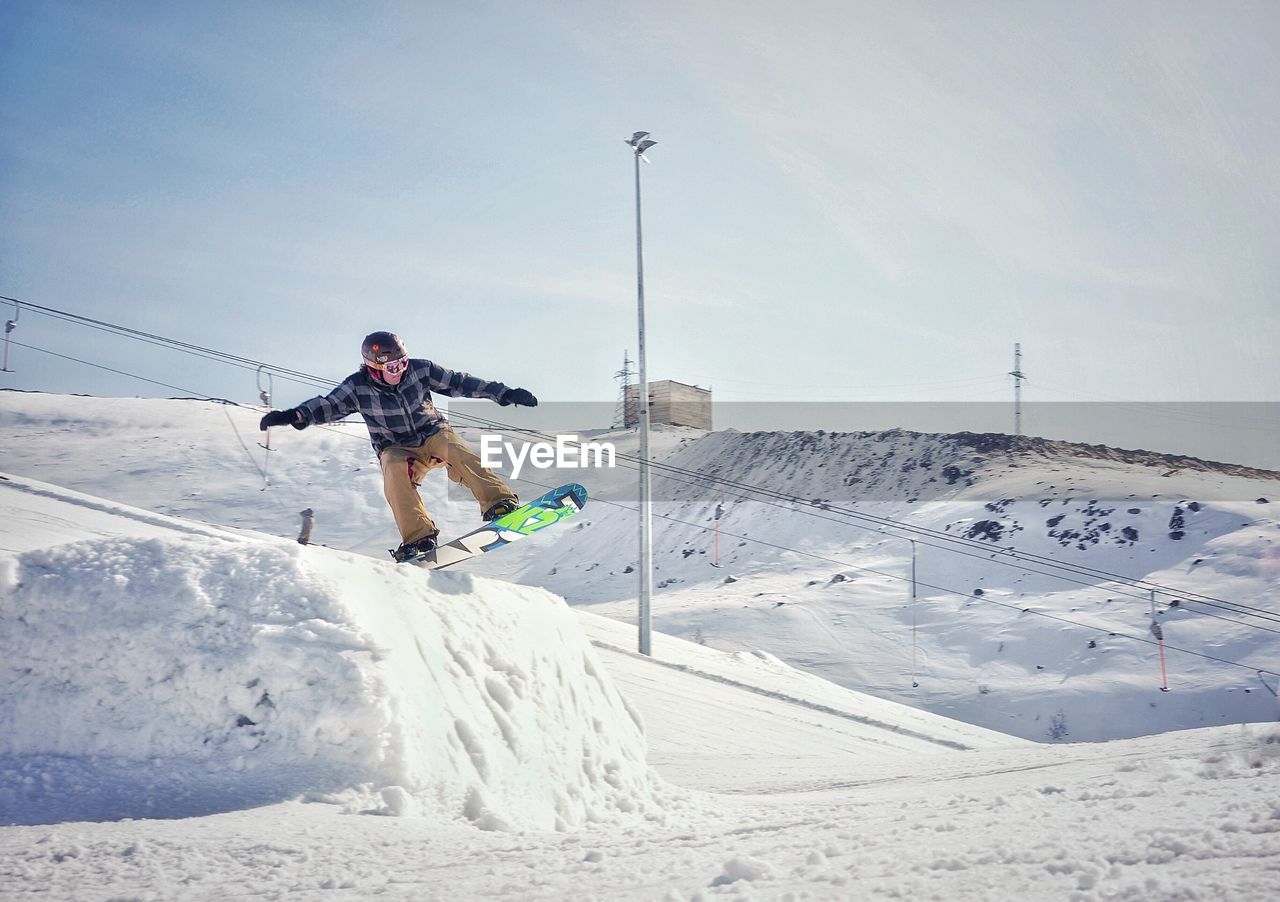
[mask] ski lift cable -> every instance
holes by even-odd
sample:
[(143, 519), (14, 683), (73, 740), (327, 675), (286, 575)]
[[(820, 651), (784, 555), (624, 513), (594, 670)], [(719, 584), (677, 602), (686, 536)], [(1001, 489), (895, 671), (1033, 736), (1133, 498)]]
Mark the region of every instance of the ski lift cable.
[[(25, 301), (19, 302), (35, 311), (55, 318), (152, 344), (163, 346), (207, 359), (251, 369), (267, 368), (285, 377), (293, 377), (304, 382), (321, 385), (331, 385), (336, 383), (313, 375), (276, 366), (272, 364), (189, 343), (120, 325)], [(17, 299), (0, 295), (0, 299), (18, 303)]]
[[(1146, 603), (1149, 596), (1119, 589), (1110, 589), (1057, 573), (1022, 566), (1015, 568), (1025, 574), (1044, 576), (1079, 586), (1090, 592), (1124, 596)], [(729, 493), (731, 497), (750, 501), (777, 508), (784, 511), (802, 513), (811, 517), (842, 525), (854, 525), (812, 511), (785, 506), (781, 503), (753, 498), (748, 495)], [(905, 539), (913, 543), (945, 552), (975, 559), (985, 563), (1000, 563), (1010, 566), (1014, 566), (1011, 562), (965, 551), (955, 548), (937, 545), (920, 539)], [(1280, 616), (1260, 609), (1256, 612), (1239, 610), (1205, 601), (1179, 600), (1184, 604), (1211, 607), (1280, 624)], [(1197, 613), (1230, 623), (1280, 635), (1280, 630), (1203, 611)], [(894, 538), (906, 538), (880, 530), (874, 530), (879, 534)], [(677, 479), (670, 475), (662, 478)]]
[[(957, 589), (928, 583), (918, 583), (918, 585), (950, 595), (961, 597), (970, 602), (982, 602), (1028, 614), (1047, 618), (1055, 621), (1091, 631), (1105, 633), (1110, 637), (1121, 638), (1153, 646), (1158, 645), (1153, 640), (1101, 626), (1076, 621), (1072, 619), (983, 596), (975, 596)], [(855, 571), (865, 572), (899, 581), (906, 581), (908, 577), (854, 564), (816, 553), (793, 548), (742, 534), (724, 533), (730, 537), (777, 550), (787, 551)], [(1280, 672), (1274, 671), (1192, 650), (1166, 644), (1165, 649), (1262, 674), (1280, 677)], [(655, 512), (655, 517), (690, 527), (706, 530), (706, 525)], [(619, 502), (596, 498), (592, 503), (602, 503), (638, 514), (638, 509)], [(535, 480), (521, 478), (516, 481), (543, 487), (548, 486)]]
[(237, 360), (216, 352), (190, 347), (183, 347), (171, 341), (138, 334), (132, 334), (123, 328), (82, 319), (77, 317), (56, 312), (38, 310), (36, 311), (54, 319), (124, 338), (189, 354), (197, 357), (246, 369), (254, 368), (250, 362)]
[[(203, 394), (187, 388), (157, 381), (143, 376), (67, 355), (29, 344), (15, 342), (18, 346), (73, 362), (104, 370), (133, 379), (182, 392), (201, 400), (215, 401), (223, 405), (223, 410), (250, 462), (265, 481), (266, 475), (253, 456), (226, 408), (232, 406), (250, 409), (254, 408), (232, 401)], [(283, 508), (284, 504), (274, 497), (274, 502)]]
[[(710, 481), (717, 481), (725, 485), (731, 485), (740, 486), (752, 493), (776, 496), (788, 503), (809, 506), (801, 499), (781, 493), (776, 493), (759, 486), (753, 486), (746, 484), (705, 475), (696, 471), (684, 470), (684, 468), (673, 467), (669, 464), (654, 463), (653, 466), (659, 470), (665, 470), (675, 472), (680, 472), (697, 480)], [(856, 519), (870, 519), (870, 521), (878, 523), (875, 531), (883, 531), (882, 527), (887, 526), (891, 528), (902, 528), (902, 530), (917, 532), (915, 531), (931, 532), (942, 539), (955, 544), (961, 544), (961, 542), (956, 542), (957, 537), (943, 534), (939, 534), (935, 531), (931, 531), (923, 530), (923, 527), (913, 527), (894, 521), (890, 518), (880, 518), (874, 517), (858, 512), (850, 512), (850, 510), (841, 509), (832, 505), (827, 505), (827, 509), (842, 516), (850, 517)], [(1093, 571), (1093, 568), (1085, 568), (1051, 559), (1042, 559), (1046, 564), (1054, 569), (1061, 569), (1065, 571), (1080, 573), (1090, 573), (1096, 576), (1101, 576), (1133, 585), (1139, 589), (1153, 585), (1153, 583), (1144, 583), (1144, 585), (1135, 585), (1132, 578), (1121, 576), (1117, 574), (1104, 571)], [(173, 340), (163, 338), (163, 336), (153, 336), (149, 333), (137, 333), (137, 330), (132, 330), (121, 328), (117, 328), (112, 324), (106, 324), (100, 321), (91, 321), (96, 325), (109, 330), (118, 329), (122, 330), (118, 334), (124, 334), (128, 336), (146, 335), (148, 337), (139, 340), (149, 340), (153, 338), (166, 345), (166, 347), (173, 347), (175, 344), (186, 345), (186, 343), (174, 343)], [(550, 438), (533, 430), (516, 430), (505, 423), (489, 420), (485, 418), (469, 416), (474, 420), (499, 429), (505, 429), (508, 431), (525, 431), (531, 434), (543, 436), (543, 438)], [(106, 370), (117, 372), (121, 375), (125, 375), (137, 378), (152, 384), (160, 385), (164, 388), (172, 388), (181, 392), (186, 392), (198, 395), (198, 393), (189, 392), (189, 389), (183, 389), (176, 386), (163, 383), (159, 383), (155, 380), (149, 380), (144, 377), (117, 370), (111, 370), (111, 367), (100, 367)], [(317, 384), (324, 385), (333, 384), (331, 380), (325, 380), (318, 376), (313, 376), (309, 374), (301, 374), (301, 372), (284, 370), (284, 367), (276, 367), (272, 366), (273, 370), (283, 372), (292, 372), (292, 374), (305, 377)], [(997, 552), (1004, 557), (1006, 555), (1017, 560), (1024, 560), (1039, 556), (1037, 555), (1030, 555), (1016, 551), (1005, 549)], [(215, 358), (224, 358), (229, 361), (242, 361), (246, 359), (219, 352), (210, 351), (210, 349), (200, 349), (200, 351), (214, 354)], [(963, 542), (972, 548), (980, 549), (985, 556), (992, 553), (988, 546), (979, 545), (977, 542), (971, 540)], [(1234, 605), (1220, 599), (1210, 599), (1210, 596), (1202, 596), (1209, 603), (1218, 603), (1228, 605)], [(1007, 566), (1016, 566), (1016, 564), (1007, 561), (1000, 558), (990, 558), (996, 562), (1007, 564)], [(799, 512), (814, 516), (814, 512), (803, 507), (798, 507)], [(1240, 610), (1235, 608), (1227, 608), (1235, 613), (1248, 613), (1244, 610)], [(73, 315), (74, 319), (81, 320), (87, 319), (87, 317), (80, 317)], [(101, 366), (85, 361), (78, 361), (86, 363), (91, 366)], [(469, 415), (462, 415), (459, 412), (456, 416), (465, 418)], [(259, 365), (259, 370), (261, 373), (263, 367), (271, 365)], [(1193, 595), (1186, 592), (1179, 592), (1180, 595)], [(1166, 587), (1160, 587), (1167, 592), (1173, 593)], [(832, 518), (826, 517), (822, 517), (830, 522)], [(1240, 605), (1239, 608), (1247, 608), (1247, 606)], [(68, 360), (76, 360), (76, 358), (68, 358)], [(624, 459), (629, 455), (621, 455)], [(55, 311), (55, 313), (60, 313), (64, 311)], [(202, 352), (199, 356), (206, 356)], [(188, 347), (193, 347), (193, 345), (188, 345)], [(854, 523), (855, 527), (859, 523)], [(1053, 576), (1053, 574), (1048, 574), (1048, 576)], [(953, 550), (951, 549), (941, 549), (944, 550)]]
[[(1146, 603), (1149, 595), (1127, 591), (1122, 588), (1109, 588), (1059, 573), (1036, 569), (1029, 566), (1018, 566), (1003, 557), (995, 559), (988, 554), (979, 554), (918, 539), (912, 539), (879, 529), (853, 524), (813, 511), (807, 506), (799, 508), (775, 501), (754, 498), (749, 494), (730, 490), (725, 494), (736, 499), (752, 501), (788, 512), (797, 513), (840, 525), (869, 529), (880, 535), (916, 542), (923, 546), (989, 563), (994, 563), (1016, 568), (1020, 573), (1044, 576), (1080, 586), (1092, 592), (1124, 596)], [(1228, 607), (1209, 601), (1188, 600), (1180, 594), (1170, 591), (1161, 594), (1176, 595), (1182, 603), (1217, 608), (1233, 613), (1254, 617), (1270, 622), (1280, 623), (1280, 615), (1261, 609), (1240, 610), (1236, 607)], [(1269, 632), (1278, 632), (1269, 628), (1200, 611), (1207, 616), (1213, 616), (1224, 621)], [(696, 485), (693, 481), (669, 474), (658, 474), (663, 478), (689, 485)], [(629, 469), (636, 469), (624, 462), (623, 466)]]
[[(219, 359), (245, 366), (268, 367), (279, 373), (293, 376), (321, 385), (333, 385), (336, 381), (226, 353), (103, 321), (1, 295), (0, 299), (17, 303), (24, 303), (32, 309), (108, 330), (131, 337), (160, 343), (173, 348), (184, 350), (201, 355), (211, 355), (211, 359)], [(1044, 559), (1053, 566), (1060, 567), (1065, 565), (1052, 559)], [(1127, 577), (1098, 571), (1102, 574), (1128, 581)], [(949, 541), (958, 541), (960, 537), (950, 536), (939, 536)], [(844, 512), (862, 517), (872, 517), (860, 512)], [(904, 527), (921, 531), (922, 527), (909, 527), (903, 523)], [(490, 425), (501, 427), (505, 425), (490, 421)]]
[[(658, 462), (650, 461), (650, 465), (660, 477), (677, 478), (667, 474), (677, 474), (701, 482), (734, 488), (760, 498), (769, 498), (796, 506), (797, 511), (818, 518), (879, 532), (888, 529), (929, 538), (972, 550), (967, 556), (980, 556), (1010, 566), (1028, 562), (1092, 578), (1103, 578), (1128, 585), (1145, 593), (1154, 588), (1162, 594), (1188, 600), (1198, 600), (1239, 613), (1272, 619), (1275, 615), (1268, 611), (1107, 571), (1007, 548), (994, 549), (977, 541), (906, 523), (891, 518), (872, 515), (830, 504), (823, 504), (823, 510), (856, 521), (867, 521), (875, 526), (826, 517), (812, 510), (812, 502), (786, 493)], [(521, 432), (545, 439), (554, 437), (533, 430), (511, 427), (479, 416), (451, 412), (452, 417), (471, 420), (485, 426), (510, 432)], [(641, 459), (631, 455), (617, 454), (617, 458), (639, 464)], [(954, 548), (930, 544), (934, 548), (965, 554)], [(1040, 571), (1029, 571), (1051, 576)]]
[[(1044, 576), (1073, 584), (1092, 592), (1124, 596), (1146, 603), (1149, 595), (1129, 592), (1122, 588), (1111, 588), (1080, 580), (1062, 574), (1022, 566), (1015, 568), (1026, 574)], [(1222, 609), (1227, 612), (1256, 617), (1265, 621), (1280, 623), (1280, 616), (1263, 609), (1240, 610), (1235, 607), (1228, 607), (1209, 601), (1188, 600), (1183, 593), (1161, 589), (1161, 593), (1176, 597), (1182, 604)], [(774, 501), (756, 499), (746, 492), (729, 491), (726, 496), (743, 500), (750, 500), (788, 512), (801, 514), (841, 525), (856, 525), (810, 510), (808, 505), (799, 508)], [(937, 550), (972, 558), (985, 563), (995, 563), (1015, 567), (1014, 563), (1003, 558), (993, 558), (988, 554), (978, 554), (907, 537), (907, 541)], [(1196, 613), (1239, 626), (1280, 634), (1280, 630), (1215, 614), (1205, 610), (1197, 610)], [(698, 485), (697, 481), (670, 474), (658, 474), (666, 479), (688, 485)], [(530, 429), (511, 427), (506, 432), (522, 432), (541, 437), (550, 437)], [(636, 469), (633, 459), (626, 455), (619, 455), (626, 469)], [(450, 417), (456, 419), (474, 419), (471, 415), (452, 411)], [(875, 533), (894, 538), (906, 538), (880, 529), (872, 529)], [(364, 441), (363, 437), (346, 433), (338, 433), (348, 438)], [(547, 488), (552, 486), (526, 479), (521, 481)], [(866, 530), (872, 527), (857, 526)]]
[(224, 399), (214, 398), (188, 388), (162, 382), (135, 374), (71, 356), (52, 351), (48, 349), (15, 341), (15, 345), (65, 360), (89, 366), (147, 383), (185, 393), (192, 396), (207, 400), (216, 400), (233, 403)]
[[(1220, 603), (1233, 604), (1224, 600), (1175, 589), (1098, 568), (1063, 561), (1010, 548), (993, 548), (978, 541), (886, 517), (873, 515), (824, 502), (822, 509), (853, 521), (858, 525), (878, 531), (887, 528), (979, 552), (983, 555), (992, 555), (997, 562), (1006, 557), (1020, 563), (1028, 562), (1093, 578), (1105, 578), (1146, 590), (1154, 588), (1171, 595), (1197, 597)], [(681, 470), (654, 463), (655, 469), (670, 469), (688, 475), (745, 490), (753, 494), (811, 508), (812, 502), (786, 493), (686, 470)]]
[[(206, 400), (218, 401), (225, 404), (229, 404), (248, 409), (255, 409), (249, 405), (245, 405), (206, 395), (202, 395), (189, 389), (158, 382), (139, 375), (96, 364), (91, 362), (50, 351), (46, 349), (24, 344), (23, 347), (49, 354), (60, 358), (106, 370), (141, 381), (180, 391), (186, 392), (194, 396), (200, 397)], [(804, 556), (837, 564), (837, 565), (848, 568), (877, 575), (894, 580), (901, 580), (904, 578), (899, 575), (863, 566), (848, 563), (824, 556), (798, 549), (790, 548), (777, 543), (771, 543), (745, 536), (740, 536), (733, 534), (728, 535), (768, 547), (772, 547), (780, 550), (789, 551)], [(1066, 618), (1061, 618), (1035, 611), (1031, 609), (1024, 609), (1029, 612), (1041, 616), (1046, 616), (1088, 629), (1092, 629), (1100, 631), (1105, 631), (1110, 633), (1114, 631), (1092, 626), (1087, 624), (1081, 624)], [(259, 474), (263, 476), (261, 469), (257, 467), (257, 462), (253, 458), (238, 429), (230, 418), (229, 412), (225, 412), (241, 444), (254, 467), (259, 470)], [(969, 599), (976, 597), (955, 589), (927, 584), (922, 584), (928, 587)], [(701, 524), (696, 524), (667, 515), (662, 514), (658, 514), (659, 517), (668, 521), (696, 527), (704, 530), (707, 528)], [(1230, 662), (1210, 656), (1184, 649), (1167, 646), (1171, 649), (1185, 653), (1195, 655), (1213, 660), (1218, 660), (1233, 664), (1237, 666), (1246, 666), (1241, 665), (1237, 662)], [(328, 427), (325, 431), (330, 431), (343, 436), (356, 440), (365, 441), (362, 437), (358, 436), (337, 428)], [(634, 509), (622, 504), (601, 499), (597, 499), (598, 503), (610, 504), (623, 509), (635, 511)], [(1275, 632), (1253, 624), (1243, 624), (1238, 621), (1231, 620), (1230, 618), (1219, 618), (1239, 625), (1250, 626), (1272, 632)], [(819, 515), (812, 511), (807, 511), (801, 510), (800, 512), (804, 513), (824, 519), (832, 520), (832, 522), (843, 522)], [(981, 597), (977, 599), (994, 604), (1003, 604), (992, 599)], [(532, 480), (519, 480), (519, 481), (528, 482), (535, 485), (545, 485)], [(282, 502), (278, 498), (273, 498), (273, 502), (282, 506)], [(940, 549), (955, 553), (959, 553), (955, 549), (947, 548)], [(1013, 608), (1017, 606), (1007, 604), (1002, 606)], [(929, 547), (939, 547), (934, 546), (929, 543), (922, 543)], [(733, 497), (748, 497), (747, 495), (735, 495)], [(782, 505), (772, 504), (772, 506), (780, 507)], [(783, 508), (787, 510), (796, 510), (793, 508)], [(1257, 671), (1260, 673), (1264, 672), (1271, 673), (1270, 671)], [(1127, 638), (1137, 638), (1131, 637), (1127, 636)]]
[[(1011, 549), (1002, 549), (995, 553), (1018, 561), (1034, 561), (1043, 566), (1087, 576), (1111, 579), (1141, 590), (1156, 589), (1164, 594), (1187, 600), (1197, 599), (1222, 606), (1236, 613), (1270, 617), (1270, 612), (1198, 593), (1187, 592), (1103, 570), (1074, 564)], [(201, 347), (47, 307), (21, 301), (34, 309), (113, 331), (128, 337), (156, 341), (168, 346), (244, 365), (252, 364), (323, 386), (337, 383), (333, 380)], [(874, 523), (877, 531), (887, 528), (909, 534), (927, 536), (952, 544), (976, 549), (987, 555), (992, 554), (991, 548), (973, 540), (946, 534), (939, 531), (828, 504), (828, 511), (853, 520)], [(700, 481), (737, 487), (756, 495), (776, 498), (791, 504), (810, 506), (806, 500), (769, 489), (656, 462), (650, 462), (654, 470), (683, 473)], [(473, 415), (452, 414), (461, 418), (468, 418), (492, 428), (550, 438), (536, 430), (524, 429)], [(800, 507), (797, 511), (811, 516), (815, 513)], [(171, 388), (175, 387), (139, 377), (145, 381)], [(0, 299), (18, 303), (17, 299), (0, 295)], [(997, 563), (1010, 563), (999, 558), (991, 557)], [(849, 525), (871, 528), (856, 522)], [(638, 463), (639, 458), (629, 457)]]
[[(985, 554), (999, 554), (1011, 556), (1021, 560), (1033, 560), (1056, 569), (1070, 569), (1082, 575), (1108, 578), (1131, 584), (1141, 583), (1144, 591), (1156, 585), (1107, 571), (1007, 548), (993, 549), (979, 541), (911, 524), (885, 517), (868, 514), (828, 503), (822, 503), (822, 509), (855, 520), (872, 522), (878, 527), (888, 527), (941, 540), (949, 543), (980, 550)], [(702, 481), (737, 488), (754, 494), (812, 508), (813, 502), (793, 495), (660, 462), (651, 461), (649, 466), (659, 471), (681, 474)], [(554, 437), (533, 430), (510, 428), (495, 421), (469, 414), (455, 414), (489, 427), (530, 434), (543, 439), (550, 439)], [(640, 459), (632, 455), (618, 454), (619, 458), (639, 463)], [(1155, 586), (1160, 589), (1172, 592), (1168, 587)]]

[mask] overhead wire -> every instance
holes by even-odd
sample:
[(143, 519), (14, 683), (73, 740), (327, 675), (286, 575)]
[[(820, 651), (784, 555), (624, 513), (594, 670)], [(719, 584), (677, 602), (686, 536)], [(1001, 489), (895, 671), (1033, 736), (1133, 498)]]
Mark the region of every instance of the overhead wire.
[[(978, 550), (991, 561), (1013, 567), (1018, 564), (1002, 559), (1008, 557), (1017, 562), (1033, 561), (1053, 569), (1125, 583), (1143, 591), (1154, 591), (1189, 600), (1194, 599), (1241, 614), (1273, 619), (1270, 613), (1209, 596), (1172, 589), (1153, 583), (1098, 569), (1006, 548), (995, 552), (977, 541), (828, 504), (823, 508), (855, 522), (849, 525), (867, 528), (861, 521), (876, 523), (875, 531), (895, 529)], [(332, 380), (173, 339), (1, 295), (0, 299), (22, 304), (43, 313), (170, 347), (210, 359), (221, 359), (260, 371), (266, 369), (322, 386), (334, 384)], [(696, 479), (733, 487), (795, 505), (807, 505), (804, 499), (756, 486), (650, 461), (650, 466), (656, 469), (683, 473)], [(510, 425), (478, 417), (473, 418), (491, 428), (511, 430)], [(813, 516), (813, 512), (800, 507), (801, 512)], [(164, 387), (173, 387), (166, 384), (144, 379)]]
[[(257, 462), (235, 423), (228, 411), (228, 407), (238, 407), (251, 410), (259, 410), (255, 405), (249, 405), (205, 394), (191, 389), (158, 381), (133, 373), (29, 344), (21, 344), (14, 342), (17, 346), (79, 364), (106, 371), (132, 379), (185, 393), (187, 396), (200, 400), (214, 401), (220, 404), (242, 448), (259, 475), (266, 481), (265, 471)], [(273, 497), (273, 501), (283, 510), (287, 509), (279, 500)]]
[(152, 344), (161, 346), (207, 359), (249, 369), (265, 368), (286, 378), (290, 377), (308, 384), (329, 385), (334, 383), (314, 375), (278, 366), (264, 361), (260, 361), (147, 332), (15, 298), (0, 295), (0, 300), (20, 303), (27, 308), (51, 317)]
[[(1089, 586), (1094, 586), (1060, 574), (1028, 569), (1026, 562), (1070, 572), (1077, 576), (1092, 576), (1128, 585), (1146, 592), (1154, 589), (1160, 594), (1223, 608), (1229, 611), (1280, 623), (1280, 615), (1261, 609), (1128, 577), (1106, 571), (1006, 548), (993, 549), (976, 541), (896, 520), (855, 511), (825, 502), (818, 506), (823, 510), (849, 519), (840, 520), (817, 513), (812, 502), (793, 495), (660, 462), (650, 461), (649, 465), (662, 477), (690, 484), (709, 483), (739, 491), (737, 497), (766, 502), (777, 502), (793, 505), (797, 512), (812, 517), (903, 538), (902, 532), (917, 534), (922, 545), (1019, 569), (1024, 571)], [(469, 413), (450, 414), (493, 429), (528, 434), (545, 439), (552, 437), (536, 430), (518, 428)], [(619, 453), (617, 458), (639, 465), (640, 458)], [(957, 547), (950, 547), (924, 541), (925, 538), (947, 541)], [(869, 521), (873, 526), (847, 520)], [(1131, 596), (1146, 601), (1146, 594)], [(892, 533), (885, 533), (885, 529), (898, 530)], [(1132, 594), (1117, 590), (1115, 594)]]
[[(1126, 592), (1121, 589), (1109, 590), (1105, 587), (1051, 572), (1020, 566), (1019, 571), (1025, 574), (1040, 575), (1077, 585), (1090, 591), (1132, 598), (1146, 604), (1149, 596)], [(802, 513), (815, 519), (865, 529), (872, 528), (849, 523), (802, 508), (785, 507), (779, 502), (752, 498), (746, 495), (727, 493), (720, 494), (780, 509), (785, 511)], [(952, 548), (942, 547), (920, 539), (909, 539), (879, 530), (870, 530), (882, 536), (906, 540), (923, 546), (979, 560), (985, 563), (1003, 563), (997, 559)], [(1279, 634), (1280, 630), (1213, 614), (1207, 611), (1199, 611), (1198, 613), (1241, 626)], [(1202, 607), (1213, 607), (1240, 614), (1247, 613), (1234, 608), (1227, 608), (1207, 602), (1179, 599), (1180, 603)], [(1280, 617), (1262, 609), (1257, 609), (1252, 615), (1265, 621), (1280, 624)], [(684, 481), (670, 475), (660, 474), (660, 478)], [(684, 480), (689, 485), (695, 484)]]
[[(896, 529), (979, 550), (984, 554), (999, 554), (1020, 561), (1034, 560), (1040, 565), (1096, 578), (1100, 577), (1128, 584), (1145, 591), (1153, 589), (1164, 594), (1195, 597), (1214, 604), (1234, 607), (1234, 603), (1196, 593), (1190, 593), (1098, 569), (1010, 549), (995, 551), (977, 541), (906, 523), (828, 504), (823, 508), (855, 521), (869, 521), (880, 527)], [(169, 338), (6, 296), (0, 299), (23, 304), (42, 313), (153, 342), (211, 359), (221, 359), (260, 371), (266, 369), (298, 378), (322, 386), (335, 384), (333, 380)], [(797, 505), (808, 504), (804, 499), (756, 486), (651, 461), (650, 466), (656, 469), (682, 473), (697, 479), (737, 488)], [(510, 425), (483, 418), (472, 417), (490, 428), (513, 430)], [(164, 383), (143, 379), (151, 383), (174, 388)], [(992, 556), (997, 563), (1008, 563)], [(546, 434), (534, 433), (546, 439)]]
[[(1280, 617), (1269, 611), (1069, 562), (1008, 548), (994, 550), (980, 542), (886, 517), (881, 517), (826, 503), (821, 508), (846, 519), (827, 517), (813, 511), (811, 502), (787, 493), (650, 460), (649, 465), (669, 479), (685, 478), (686, 484), (708, 483), (740, 491), (739, 497), (778, 502), (772, 506), (793, 505), (785, 509), (813, 517), (904, 539), (910, 534), (926, 546), (1093, 588), (1095, 584), (1083, 582), (1061, 574), (1028, 569), (1027, 562), (1078, 576), (1091, 576), (1116, 582), (1144, 591), (1152, 591), (1193, 604), (1215, 607), (1233, 613), (1280, 623)], [(208, 348), (1, 295), (0, 300), (7, 300), (55, 317), (204, 357), (258, 370), (264, 369), (314, 385), (325, 386), (336, 384), (333, 380)], [(499, 430), (550, 438), (546, 434), (458, 411), (450, 415)], [(25, 346), (57, 356), (202, 397), (209, 397), (196, 392), (32, 346)], [(639, 464), (639, 458), (620, 454), (620, 458)], [(925, 542), (924, 537), (948, 543), (941, 545)], [(1132, 595), (1117, 589), (1116, 594)]]
[[(940, 546), (920, 539), (907, 539), (929, 547), (981, 560), (988, 563), (1000, 563), (1018, 568), (1023, 573), (1041, 575), (1082, 586), (1092, 591), (1105, 591), (1107, 587), (1100, 587), (1092, 583), (1074, 579), (1064, 575), (1021, 566), (993, 556), (1008, 551), (992, 552), (987, 548), (981, 548), (987, 553), (982, 555), (954, 548)], [(816, 518), (869, 530), (878, 534), (902, 539), (906, 537), (887, 532), (884, 527), (874, 528), (825, 516), (812, 510), (811, 503), (792, 496), (781, 496), (783, 501), (794, 506), (784, 507), (778, 502), (753, 497), (743, 493), (730, 496), (749, 500)], [(1218, 604), (1210, 600), (1194, 600), (1185, 597), (1188, 593), (1161, 587), (1162, 593), (1176, 597), (1181, 603), (1220, 608), (1228, 612), (1249, 616), (1280, 624), (1280, 616), (1268, 611), (1232, 602)], [(671, 472), (659, 473), (659, 477), (691, 485), (715, 479), (700, 473), (651, 462), (652, 467), (684, 473), (698, 482), (680, 478)], [(468, 419), (490, 428), (503, 428), (504, 424), (471, 414), (453, 413), (454, 418)], [(1278, 632), (1260, 625), (1209, 614), (1206, 610), (1200, 612), (1224, 621), (1273, 633)], [(522, 433), (549, 439), (549, 436), (536, 430), (506, 427), (506, 431)], [(1123, 595), (1147, 603), (1149, 597), (1115, 589), (1106, 594)], [(638, 465), (639, 459), (623, 454), (618, 457)], [(822, 509), (831, 509), (824, 504)]]
[[(1083, 629), (1154, 646), (1159, 644), (1142, 636), (1132, 635), (1106, 626), (1084, 623), (1024, 606), (1001, 601), (985, 596), (976, 596), (953, 588), (917, 581), (917, 585), (962, 598), (968, 603), (978, 602), (991, 604), (1035, 616), (1043, 617)], [(867, 573), (898, 581), (909, 582), (910, 578), (879, 569), (854, 564), (814, 552), (797, 549), (747, 535), (721, 531), (722, 535), (836, 565), (846, 569)], [(1254, 673), (1280, 676), (1279, 672), (1171, 645), (1165, 642), (1166, 649), (1250, 671)], [(655, 512), (654, 516), (667, 521), (708, 531), (706, 525)], [(596, 498), (593, 503), (601, 503), (639, 514), (638, 509), (619, 502)], [(548, 484), (524, 478), (514, 480), (546, 488), (552, 487)]]
[(140, 381), (181, 392), (207, 400), (219, 400), (190, 389), (166, 383), (93, 362), (60, 353), (34, 345), (12, 341), (15, 346), (42, 353), (65, 360), (97, 368)]
[[(1158, 644), (1144, 637), (1128, 634), (1111, 627), (1085, 623), (1020, 605), (1004, 602), (985, 596), (975, 596), (958, 589), (917, 581), (917, 585), (961, 598), (970, 603), (977, 602), (991, 604), (1030, 615), (1043, 617), (1080, 628), (1154, 646)], [(801, 549), (794, 548), (743, 534), (726, 532), (722, 535), (766, 547), (837, 565), (843, 568), (870, 574), (897, 581), (909, 581), (907, 577), (887, 571), (852, 563)], [(1276, 672), (1165, 643), (1166, 649), (1261, 674), (1280, 676), (1280, 672)], [(654, 516), (665, 521), (708, 531), (705, 525), (655, 511)], [(639, 514), (637, 508), (618, 502), (596, 497), (593, 502)], [(1273, 633), (1278, 631), (1205, 613), (1209, 616), (1241, 626), (1250, 627)], [(525, 478), (511, 480), (544, 488), (554, 488), (549, 484)], [(362, 440), (360, 436), (339, 433), (353, 439)]]

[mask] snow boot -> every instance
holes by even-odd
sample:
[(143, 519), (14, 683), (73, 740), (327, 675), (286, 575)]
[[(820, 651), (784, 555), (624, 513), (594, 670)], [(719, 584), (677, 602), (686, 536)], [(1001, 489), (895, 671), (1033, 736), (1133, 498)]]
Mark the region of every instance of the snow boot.
[(434, 552), (437, 546), (437, 538), (435, 534), (409, 543), (402, 543), (399, 548), (390, 552), (395, 561), (403, 563), (420, 559)]
[(484, 512), (482, 519), (487, 522), (491, 522), (501, 517), (518, 509), (520, 505), (518, 498), (514, 498), (501, 499)]

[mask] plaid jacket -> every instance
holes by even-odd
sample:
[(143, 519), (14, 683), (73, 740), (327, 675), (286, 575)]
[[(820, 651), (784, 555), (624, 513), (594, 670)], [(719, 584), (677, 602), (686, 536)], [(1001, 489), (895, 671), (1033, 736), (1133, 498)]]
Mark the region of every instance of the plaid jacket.
[(311, 399), (298, 406), (305, 425), (337, 421), (358, 411), (367, 425), (374, 449), (378, 453), (391, 446), (419, 447), (431, 436), (447, 426), (447, 420), (432, 403), (432, 390), (451, 397), (486, 398), (497, 401), (508, 388), (503, 383), (485, 381), (464, 372), (452, 371), (425, 359), (412, 358), (399, 384), (393, 387), (374, 380), (363, 367), (348, 377), (328, 395)]

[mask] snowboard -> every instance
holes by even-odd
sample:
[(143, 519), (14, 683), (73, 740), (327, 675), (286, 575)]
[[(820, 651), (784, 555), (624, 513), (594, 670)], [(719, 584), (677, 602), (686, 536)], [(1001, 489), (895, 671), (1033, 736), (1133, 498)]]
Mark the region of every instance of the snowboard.
[(576, 513), (586, 505), (587, 491), (582, 485), (574, 483), (561, 486), (503, 516), (451, 541), (441, 544), (432, 553), (404, 562), (428, 569), (441, 569), (498, 549), (548, 527)]

